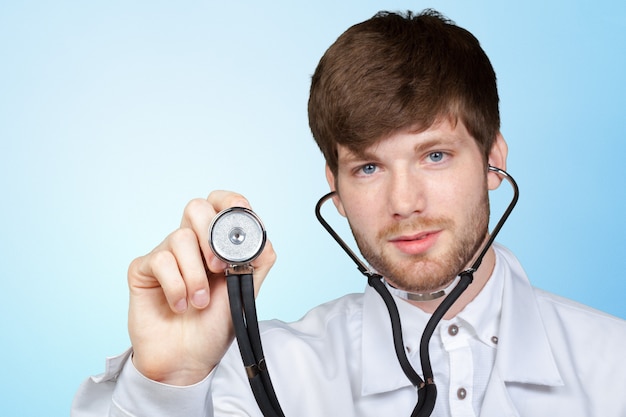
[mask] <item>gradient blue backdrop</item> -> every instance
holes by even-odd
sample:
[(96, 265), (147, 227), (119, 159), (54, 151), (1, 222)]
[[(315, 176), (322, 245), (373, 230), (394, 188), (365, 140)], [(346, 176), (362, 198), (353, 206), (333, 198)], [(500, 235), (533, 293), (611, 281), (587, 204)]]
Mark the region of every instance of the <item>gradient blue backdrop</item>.
[[(534, 284), (624, 318), (626, 205), (624, 200), (626, 109), (626, 3), (617, 0), (577, 1), (323, 1), (297, 2), (115, 1), (1, 1), (0, 8), (0, 252), (2, 363), (0, 414), (15, 416), (67, 415), (76, 388), (87, 375), (103, 371), (103, 359), (128, 347), (126, 267), (133, 258), (148, 251), (177, 226), (186, 201), (217, 188), (234, 189), (247, 195), (264, 221), (280, 258), (258, 301), (261, 318), (298, 319), (308, 308), (347, 292), (362, 291), (366, 281), (314, 220), (313, 205), (327, 189), (323, 174), (323, 161), (308, 131), (306, 108), (309, 79), (321, 54), (343, 30), (381, 10), (436, 8), (478, 36), (497, 70), (501, 96), (502, 130), (510, 145), (509, 169), (521, 185), (521, 200), (499, 240), (517, 252)], [(498, 212), (511, 193), (505, 186), (494, 194), (494, 212)]]

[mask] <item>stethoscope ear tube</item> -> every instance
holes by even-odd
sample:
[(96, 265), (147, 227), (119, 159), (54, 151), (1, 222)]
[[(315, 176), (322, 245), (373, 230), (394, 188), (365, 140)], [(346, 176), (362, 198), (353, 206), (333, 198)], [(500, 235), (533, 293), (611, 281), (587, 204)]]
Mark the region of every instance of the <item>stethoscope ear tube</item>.
[(513, 196), (509, 204), (491, 233), (487, 241), (483, 247), (480, 253), (469, 270), (473, 272), (477, 270), (481, 263), (483, 258), (492, 244), (516, 205), (519, 198), (519, 188), (516, 181), (514, 179), (509, 173), (499, 168), (489, 165), (487, 170), (498, 174), (508, 180), (513, 190)]

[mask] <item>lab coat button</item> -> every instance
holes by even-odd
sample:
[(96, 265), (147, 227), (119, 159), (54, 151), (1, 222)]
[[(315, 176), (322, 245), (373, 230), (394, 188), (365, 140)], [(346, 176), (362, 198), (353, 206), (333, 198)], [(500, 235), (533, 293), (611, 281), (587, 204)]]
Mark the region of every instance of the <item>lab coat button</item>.
[(458, 326), (453, 324), (449, 326), (448, 331), (449, 335), (454, 336), (456, 336), (457, 335), (459, 331), (459, 327)]
[(492, 336), (491, 340), (494, 345), (497, 345), (498, 343), (498, 337), (496, 336)]
[(467, 393), (466, 389), (462, 388), (459, 388), (457, 391), (457, 395), (458, 399), (463, 400), (466, 398), (467, 394)]

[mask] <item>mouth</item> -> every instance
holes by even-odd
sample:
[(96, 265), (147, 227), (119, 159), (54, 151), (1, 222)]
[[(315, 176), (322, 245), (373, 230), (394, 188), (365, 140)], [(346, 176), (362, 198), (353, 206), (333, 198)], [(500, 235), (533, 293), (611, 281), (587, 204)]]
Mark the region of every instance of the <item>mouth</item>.
[(426, 231), (415, 234), (398, 236), (388, 240), (392, 245), (402, 252), (409, 255), (419, 255), (423, 254), (433, 247), (441, 234), (441, 230), (434, 230), (432, 231)]

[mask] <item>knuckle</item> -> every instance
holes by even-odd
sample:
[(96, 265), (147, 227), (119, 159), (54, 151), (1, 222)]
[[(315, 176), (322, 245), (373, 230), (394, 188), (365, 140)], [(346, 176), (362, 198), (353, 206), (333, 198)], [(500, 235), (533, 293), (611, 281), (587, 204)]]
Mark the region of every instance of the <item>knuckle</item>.
[(155, 251), (151, 254), (150, 261), (152, 265), (154, 270), (158, 270), (163, 269), (173, 262), (176, 262), (174, 256), (171, 252), (167, 250), (160, 249)]
[(210, 192), (207, 198), (207, 200), (210, 200), (216, 198), (217, 195), (224, 192), (221, 190), (214, 190)]
[(187, 227), (182, 227), (174, 231), (169, 237), (171, 247), (172, 246), (180, 246), (185, 245), (191, 242), (192, 243), (198, 241), (195, 232), (191, 228)]
[(133, 277), (140, 275), (141, 265), (142, 265), (144, 261), (144, 257), (142, 256), (143, 257), (138, 257), (132, 260), (130, 264), (129, 263), (128, 271), (127, 275), (129, 282), (133, 279)]
[(191, 218), (198, 215), (198, 213), (206, 212), (207, 208), (207, 201), (203, 199), (199, 198), (195, 198), (188, 202), (184, 210), (185, 217)]
[(268, 259), (268, 263), (269, 261), (270, 265), (274, 265), (277, 259), (277, 255), (275, 251), (272, 250), (269, 254)]
[(257, 266), (262, 266), (266, 268), (271, 268), (274, 264), (276, 262), (277, 256), (270, 241), (268, 239), (261, 255), (256, 262)]
[(248, 199), (241, 194), (236, 192), (223, 190), (216, 190), (211, 192), (207, 198), (207, 201), (215, 202), (220, 201), (227, 203), (228, 206), (238, 206), (251, 207)]
[(274, 249), (272, 244), (268, 241), (266, 244), (267, 258), (269, 263), (270, 261), (272, 265), (276, 260), (277, 258), (277, 255)]

